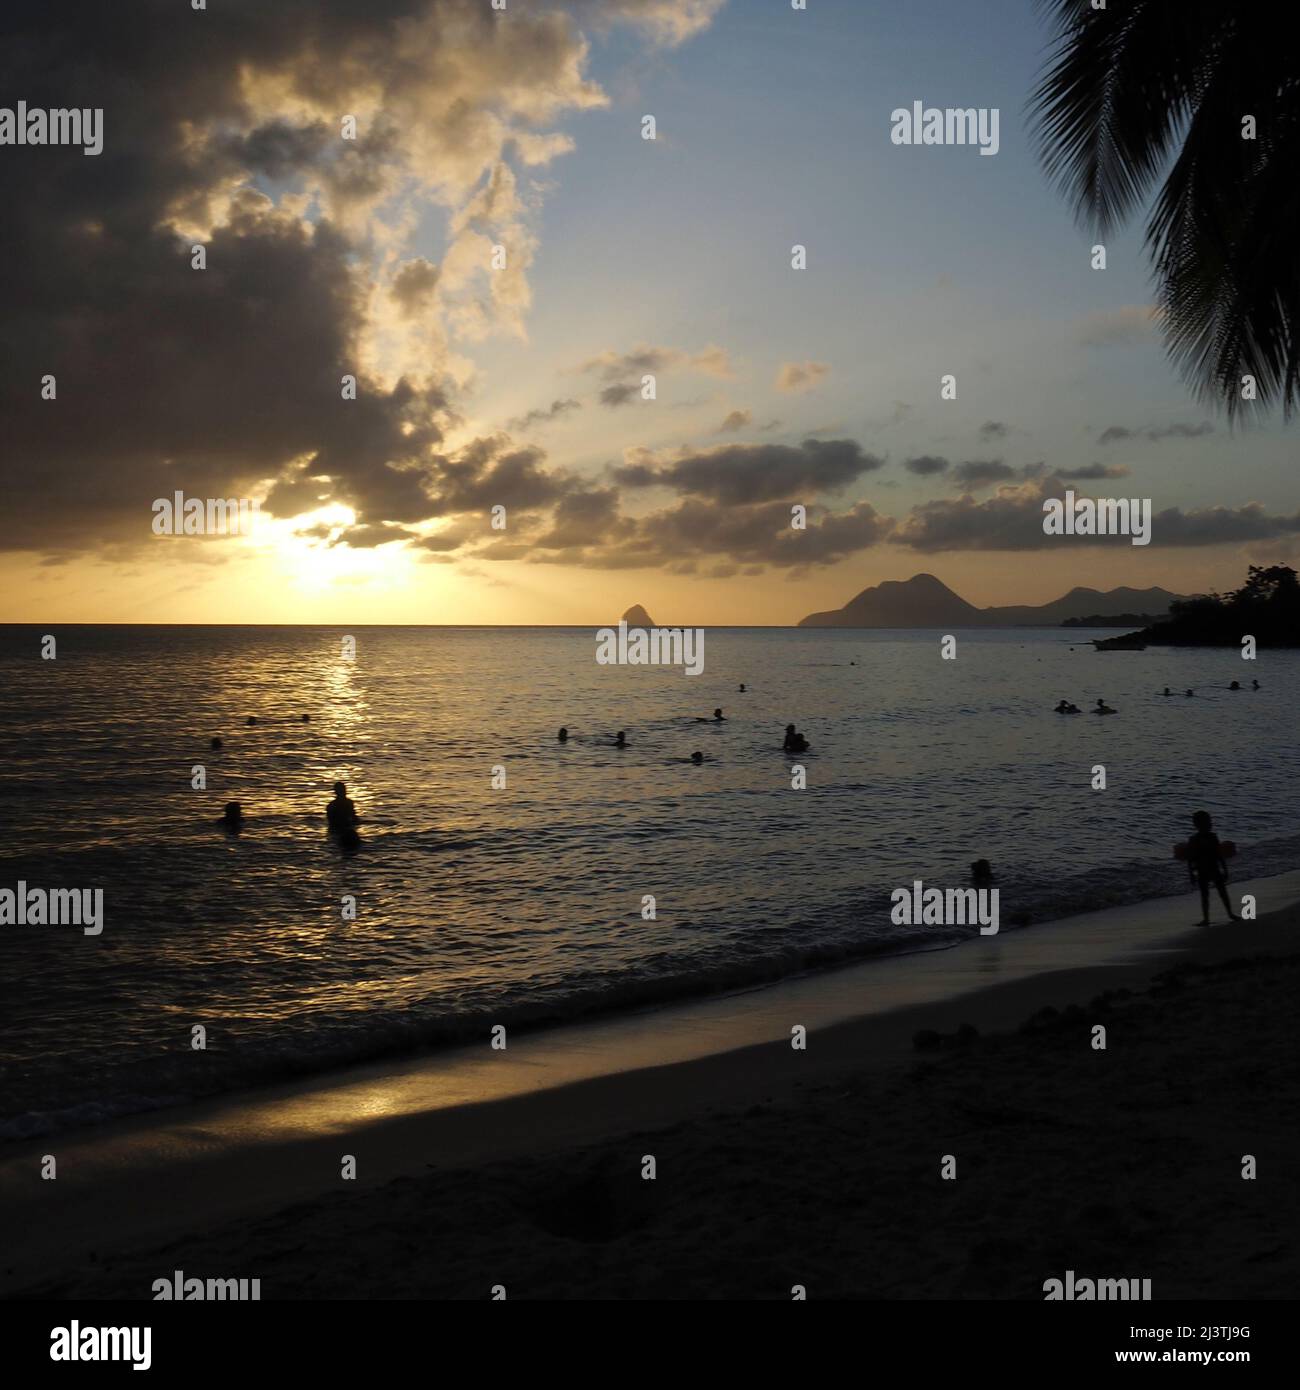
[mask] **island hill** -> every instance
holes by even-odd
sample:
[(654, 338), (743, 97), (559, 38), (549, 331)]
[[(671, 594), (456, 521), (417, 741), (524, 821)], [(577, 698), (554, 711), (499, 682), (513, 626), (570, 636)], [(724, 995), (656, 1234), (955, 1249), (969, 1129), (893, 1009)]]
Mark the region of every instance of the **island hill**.
[(621, 621), (626, 623), (629, 627), (652, 628), (656, 626), (644, 607), (640, 605), (632, 605), (622, 616)]
[(1123, 587), (1104, 592), (1079, 586), (1055, 601), (1040, 606), (1024, 605), (978, 608), (964, 600), (933, 575), (921, 573), (905, 581), (888, 581), (864, 590), (840, 609), (810, 614), (799, 622), (799, 627), (901, 628), (962, 628), (1030, 626), (1135, 626), (1135, 622), (1158, 623), (1167, 617), (1173, 604), (1187, 601), (1181, 596), (1157, 587), (1141, 590)]
[(1277, 565), (1269, 567), (1250, 566), (1244, 586), (1227, 594), (1215, 593), (1174, 601), (1169, 617), (1118, 640), (1138, 644), (1229, 647), (1242, 649), (1245, 638), (1252, 638), (1256, 648), (1300, 647), (1300, 576), (1289, 566)]

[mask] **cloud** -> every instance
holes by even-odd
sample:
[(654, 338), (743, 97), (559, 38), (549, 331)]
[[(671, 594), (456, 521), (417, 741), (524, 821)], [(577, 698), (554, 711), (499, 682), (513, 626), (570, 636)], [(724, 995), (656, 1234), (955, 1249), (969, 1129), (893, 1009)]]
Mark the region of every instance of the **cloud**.
[(359, 526), (346, 527), (330, 541), (331, 547), (342, 544), (355, 548), (372, 548), (400, 541), (415, 540), (419, 534), (401, 527), (379, 524), (368, 524)]
[(555, 399), (548, 408), (536, 408), (508, 422), (508, 429), (521, 432), (534, 426), (551, 422), (575, 410), (581, 409), (581, 403), (573, 399)]
[(904, 468), (915, 475), (922, 476), (930, 476), (947, 471), (950, 466), (948, 459), (937, 456), (918, 456), (904, 461)]
[(1065, 480), (1091, 480), (1114, 479), (1128, 476), (1130, 472), (1129, 468), (1123, 465), (1107, 465), (1094, 463), (1072, 469), (1057, 469), (1057, 476)]
[(1157, 307), (1149, 305), (1128, 305), (1089, 313), (1076, 322), (1074, 333), (1076, 341), (1085, 346), (1104, 347), (1136, 344), (1154, 340), (1159, 316)]
[(655, 40), (669, 46), (676, 46), (706, 29), (726, 0), (579, 0), (577, 13), (581, 19), (604, 25), (619, 21), (638, 25), (646, 29)]
[(694, 354), (674, 347), (641, 345), (624, 354), (608, 350), (583, 362), (576, 369), (579, 373), (594, 374), (604, 382), (617, 382), (628, 376), (656, 375), (675, 370), (686, 369), (722, 379), (730, 379), (733, 374), (727, 352), (714, 344)]
[(639, 385), (632, 383), (610, 385), (601, 390), (599, 398), (601, 404), (611, 407), (618, 407), (629, 403), (638, 397), (641, 389)]
[(1016, 476), (1016, 470), (1000, 460), (976, 460), (958, 464), (953, 471), (953, 476), (958, 482), (970, 487), (983, 487), (995, 482), (1006, 480)]
[(797, 446), (772, 444), (728, 445), (702, 450), (684, 450), (666, 458), (643, 451), (632, 450), (625, 465), (612, 470), (613, 479), (630, 488), (667, 487), (680, 494), (710, 498), (725, 505), (744, 504), (787, 498), (795, 500), (841, 490), (858, 478), (883, 466), (883, 460), (862, 450), (854, 440), (820, 440), (808, 438)]
[(716, 433), (736, 432), (752, 424), (752, 413), (748, 410), (732, 410), (717, 428)]
[(1141, 438), (1154, 442), (1172, 438), (1192, 439), (1214, 433), (1214, 425), (1207, 420), (1196, 424), (1174, 423), (1169, 425), (1132, 429), (1116, 425), (1107, 427), (1099, 437), (1098, 444), (1105, 445)]
[(822, 381), (830, 372), (829, 364), (813, 361), (807, 361), (800, 363), (786, 362), (779, 368), (775, 381), (776, 390), (786, 393), (794, 393), (810, 390)]
[(403, 263), (389, 288), (389, 292), (404, 317), (411, 317), (427, 308), (431, 304), (439, 276), (439, 268), (421, 256)]
[(1004, 438), (1008, 432), (1008, 427), (1005, 423), (996, 421), (987, 421), (979, 427), (978, 433), (981, 440), (988, 441)]
[[(16, 3), (5, 9), (4, 86), (34, 103), (65, 105), (67, 92), (106, 111), (104, 151), (95, 160), (62, 148), (4, 162), (8, 210), (0, 225), (0, 301), (35, 373), (56, 376), (57, 400), (41, 401), (27, 372), (0, 373), (8, 547), (57, 552), (150, 543), (151, 500), (180, 488), (193, 497), (262, 496), (274, 516), (335, 501), (355, 510), (357, 542), (380, 533), (361, 528), (426, 520), (448, 505), (442, 439), (457, 417), (454, 398), (465, 369), (454, 343), (524, 329), (541, 185), (534, 176), (573, 147), (562, 126), (571, 114), (609, 104), (587, 72), (588, 41), (560, 7), (513, 6), (507, 21), (480, 0), (319, 0), (221, 7), (218, 25), (164, 0), (135, 0), (130, 32), (150, 41), (124, 41), (120, 14), (94, 0), (69, 0), (55, 7)], [(719, 6), (614, 0), (601, 22), (631, 25), (660, 42), (679, 42), (704, 28)], [(439, 261), (412, 254), (412, 237), (432, 223), (443, 231)], [(715, 348), (697, 355), (698, 371), (721, 374), (726, 354)], [(342, 114), (356, 115), (357, 139), (342, 139)], [(357, 400), (341, 399), (343, 376), (357, 378)], [(206, 269), (191, 268), (193, 245), (205, 247)], [(505, 268), (493, 268), (493, 246), (506, 248)]]
[[(1049, 536), (1043, 532), (1044, 500), (1063, 497), (1065, 490), (1058, 475), (1001, 487), (994, 496), (979, 502), (969, 495), (940, 499), (917, 506), (896, 528), (891, 541), (925, 553), (957, 551), (1028, 551), (1071, 545), (1130, 544), (1129, 537)], [(1174, 507), (1153, 514), (1150, 546), (1164, 548), (1203, 546), (1261, 540), (1300, 534), (1300, 511), (1292, 516), (1269, 515), (1259, 503), (1250, 503), (1240, 508), (1208, 508), (1186, 512)]]

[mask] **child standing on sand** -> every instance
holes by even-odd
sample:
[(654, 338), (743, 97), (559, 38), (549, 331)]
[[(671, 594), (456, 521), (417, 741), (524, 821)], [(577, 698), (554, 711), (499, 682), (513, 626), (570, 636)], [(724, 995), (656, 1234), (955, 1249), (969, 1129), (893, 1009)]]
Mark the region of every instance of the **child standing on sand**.
[(1192, 818), (1196, 833), (1188, 838), (1186, 850), (1190, 879), (1199, 886), (1203, 914), (1200, 926), (1209, 925), (1209, 890), (1212, 883), (1216, 889), (1230, 920), (1239, 920), (1233, 911), (1226, 891), (1227, 867), (1219, 839), (1212, 831), (1212, 819), (1206, 811), (1197, 811)]

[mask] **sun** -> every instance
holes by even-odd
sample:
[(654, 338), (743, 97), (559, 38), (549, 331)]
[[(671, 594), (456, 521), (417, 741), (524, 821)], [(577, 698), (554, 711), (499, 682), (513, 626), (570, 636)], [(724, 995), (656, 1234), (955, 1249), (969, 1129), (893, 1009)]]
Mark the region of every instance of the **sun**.
[(278, 574), (301, 594), (318, 595), (337, 587), (353, 589), (359, 586), (380, 591), (404, 588), (412, 581), (412, 559), (401, 544), (358, 548), (337, 542), (337, 537), (357, 520), (354, 511), (340, 504), (331, 505), (291, 518), (271, 521), (262, 538), (271, 543), (273, 561)]

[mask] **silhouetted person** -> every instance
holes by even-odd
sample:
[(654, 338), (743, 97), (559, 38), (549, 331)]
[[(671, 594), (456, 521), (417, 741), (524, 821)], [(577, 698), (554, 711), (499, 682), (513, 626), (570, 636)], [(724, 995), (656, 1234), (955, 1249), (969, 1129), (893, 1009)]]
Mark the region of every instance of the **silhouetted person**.
[(1203, 914), (1200, 926), (1209, 925), (1209, 890), (1212, 883), (1216, 889), (1230, 920), (1239, 920), (1232, 909), (1226, 890), (1228, 871), (1219, 841), (1212, 829), (1212, 819), (1206, 811), (1197, 811), (1192, 818), (1196, 831), (1187, 841), (1187, 860), (1190, 878), (1199, 888)]
[(725, 717), (721, 709), (722, 708), (715, 708), (713, 715), (713, 720), (716, 722), (725, 722)]
[(1082, 712), (1077, 706), (1071, 703), (1067, 707), (1064, 713), (1071, 714), (1078, 714)]
[(1169, 687), (1165, 687), (1162, 693), (1165, 696), (1169, 696), (1173, 693)]
[(311, 718), (310, 714), (306, 713), (301, 715), (301, 722), (310, 722)]
[(619, 731), (616, 736), (615, 745), (617, 748), (622, 749), (626, 748), (626, 736), (625, 731)]
[(1230, 683), (1229, 689), (1233, 691), (1240, 691), (1241, 687), (1238, 681), (1235, 680)]
[(210, 742), (210, 746), (212, 749), (219, 750), (223, 747), (223, 740), (218, 736), (212, 738)]
[(971, 863), (971, 875), (972, 883), (977, 886), (986, 886), (994, 881), (990, 862), (984, 858)]
[(1064, 699), (1062, 699), (1054, 709), (1054, 712), (1061, 713), (1067, 713), (1070, 707), (1069, 702)]
[(244, 820), (240, 803), (233, 801), (226, 804), (223, 811), (222, 824), (227, 831), (237, 833), (243, 828)]
[(746, 692), (746, 686), (743, 682), (738, 686), (739, 692)]
[(567, 742), (568, 738), (568, 731), (566, 727), (561, 727), (558, 732), (557, 739), (562, 743)]
[(704, 759), (702, 752), (696, 751), (691, 754), (691, 761), (696, 765), (701, 765)]
[(786, 725), (785, 737), (783, 746), (785, 751), (792, 752), (800, 752), (807, 751), (809, 745), (805, 736), (797, 732), (794, 724)]
[(252, 726), (257, 724), (257, 718), (254, 716), (249, 716), (246, 720), (246, 726)]
[(329, 831), (345, 839), (345, 832), (350, 832), (355, 837), (355, 826), (359, 820), (354, 803), (347, 795), (346, 785), (340, 781), (334, 784), (334, 799), (327, 805), (326, 814)]
[(1261, 686), (1257, 679), (1252, 679), (1252, 690), (1256, 691), (1260, 689)]
[(1185, 695), (1188, 697), (1194, 697), (1194, 691), (1190, 688), (1185, 691)]
[(1103, 699), (1099, 697), (1093, 712), (1099, 714), (1114, 714), (1116, 710), (1106, 705)]

